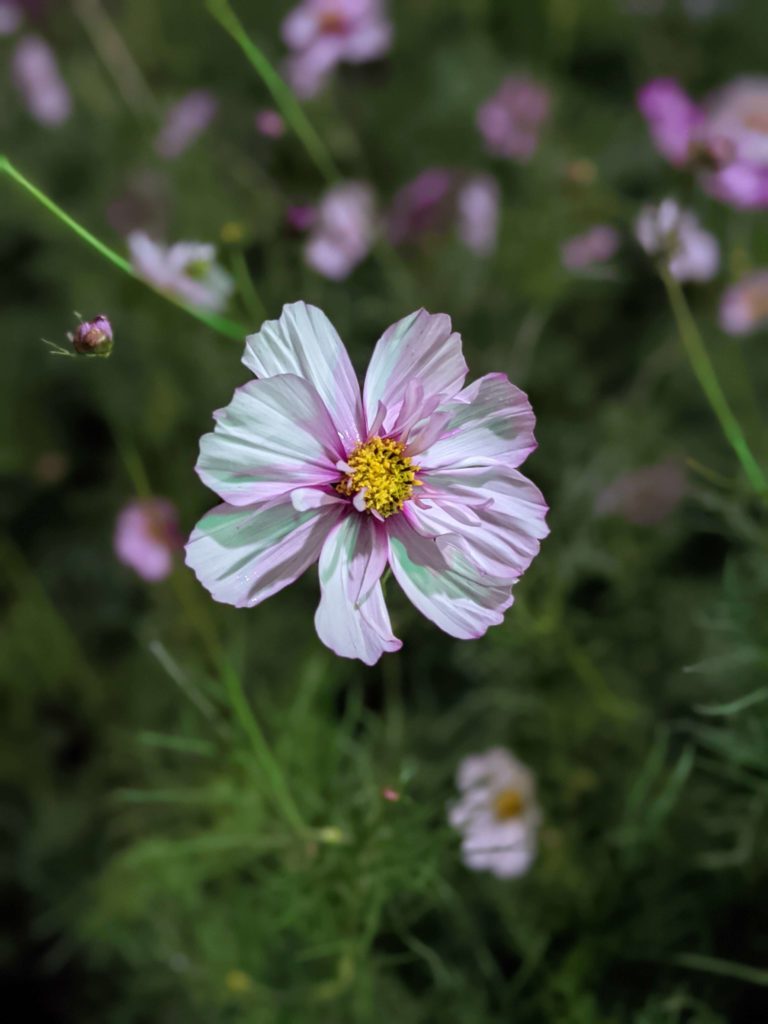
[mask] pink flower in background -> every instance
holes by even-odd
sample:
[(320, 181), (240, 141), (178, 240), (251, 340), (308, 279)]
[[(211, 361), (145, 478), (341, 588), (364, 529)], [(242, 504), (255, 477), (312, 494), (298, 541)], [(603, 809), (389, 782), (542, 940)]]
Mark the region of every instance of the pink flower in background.
[(650, 205), (643, 207), (636, 221), (635, 232), (638, 242), (649, 255), (663, 258), (672, 277), (682, 282), (687, 281), (705, 282), (713, 278), (719, 269), (720, 257), (719, 244), (714, 236), (702, 228), (696, 215), (690, 211), (682, 209), (675, 200), (669, 198), (662, 201), (658, 206)]
[(384, 0), (303, 0), (285, 19), (282, 26), (283, 39), (292, 52), (287, 64), (287, 77), (294, 91), (302, 98), (311, 98), (320, 91), (334, 67), (340, 62), (363, 63), (380, 58), (390, 50), (392, 39), (392, 24), (387, 16)]
[(682, 166), (690, 160), (696, 133), (703, 120), (703, 112), (673, 78), (657, 78), (648, 82), (637, 93), (637, 106), (646, 120), (654, 143), (661, 154), (674, 166)]
[(607, 224), (597, 224), (580, 234), (567, 239), (561, 246), (560, 252), (562, 265), (568, 270), (578, 270), (595, 264), (604, 263), (610, 260), (617, 252), (620, 244), (620, 236), (616, 229)]
[(664, 78), (650, 81), (638, 92), (638, 104), (647, 121), (656, 146), (665, 158), (678, 167), (689, 163), (698, 167), (702, 184), (707, 192), (723, 202), (742, 208), (768, 207), (768, 77), (753, 76), (737, 79), (710, 97), (701, 105), (695, 104), (674, 79)]
[(725, 332), (734, 335), (745, 335), (756, 331), (768, 325), (768, 269), (761, 269), (747, 275), (726, 289), (721, 300), (719, 314), (720, 325)]
[(322, 598), (314, 621), (320, 640), (339, 655), (374, 664), (383, 653), (399, 650), (402, 642), (393, 635), (380, 581), (387, 565), (411, 602), (446, 633), (461, 639), (477, 638), (501, 619), (513, 600), (512, 587), (528, 567), (547, 533), (546, 506), (540, 491), (517, 470), (534, 448), (534, 416), (527, 398), (503, 374), (491, 373), (465, 388), (467, 370), (459, 339), (446, 315), (416, 311), (388, 328), (376, 345), (361, 394), (349, 357), (335, 329), (320, 310), (300, 302), (284, 307), (282, 316), (248, 338), (243, 362), (258, 378), (237, 390), (230, 405), (216, 414), (215, 431), (202, 437), (197, 472), (224, 501), (198, 523), (187, 546), (187, 563), (216, 600), (240, 607), (253, 607), (295, 580), (318, 559)]
[(215, 261), (216, 251), (214, 245), (194, 242), (180, 242), (168, 247), (155, 242), (142, 231), (130, 232), (127, 240), (133, 266), (137, 273), (159, 291), (166, 293), (192, 305), (213, 311), (220, 311), (225, 307), (234, 287), (232, 279)]
[(12, 0), (0, 0), (0, 36), (7, 36), (11, 35), (21, 26), (22, 18), (22, 12), (18, 5)]
[(687, 484), (685, 469), (679, 460), (673, 458), (620, 475), (598, 495), (595, 504), (595, 513), (599, 516), (619, 516), (635, 526), (653, 526), (665, 519), (678, 507), (685, 495)]
[(17, 44), (12, 57), (12, 71), (13, 79), (25, 102), (29, 112), (37, 121), (47, 126), (58, 126), (67, 121), (72, 113), (72, 103), (70, 93), (60, 74), (55, 55), (49, 45), (41, 38), (35, 35), (25, 35)]
[(318, 206), (310, 235), (304, 247), (305, 262), (318, 273), (332, 280), (344, 280), (368, 254), (373, 242), (376, 228), (374, 195), (370, 186), (360, 182), (347, 182), (332, 187), (324, 196)]
[(500, 212), (500, 188), (495, 178), (487, 174), (477, 174), (472, 177), (460, 188), (457, 198), (457, 231), (460, 238), (467, 248), (478, 255), (487, 256), (493, 252), (496, 246)]
[(509, 751), (503, 748), (494, 748), (484, 753), (465, 757), (459, 765), (456, 782), (461, 798), (449, 809), (449, 822), (462, 836), (461, 852), (463, 863), (473, 871), (487, 871), (501, 879), (517, 877), (527, 872), (536, 856), (541, 813), (536, 797), (535, 780), (530, 770)]
[(158, 582), (167, 577), (172, 570), (174, 554), (181, 549), (183, 542), (179, 529), (176, 509), (169, 500), (161, 498), (151, 498), (132, 501), (121, 510), (117, 519), (114, 536), (114, 549), (118, 560), (131, 568), (147, 582)]
[(207, 129), (217, 113), (218, 101), (209, 90), (199, 89), (189, 93), (168, 109), (160, 131), (155, 141), (156, 152), (165, 159), (175, 159), (184, 153)]
[(457, 184), (457, 172), (441, 167), (433, 167), (423, 171), (399, 189), (392, 201), (388, 215), (388, 232), (392, 244), (399, 245), (445, 229), (452, 217), (452, 197)]
[(531, 77), (524, 75), (513, 75), (505, 78), (497, 92), (480, 107), (477, 113), (477, 124), (489, 151), (496, 155), (519, 162), (528, 162), (538, 147), (540, 131), (551, 114), (551, 97), (548, 89)]
[(268, 138), (275, 139), (281, 138), (286, 132), (285, 123), (281, 115), (275, 109), (264, 109), (256, 113), (254, 119), (254, 123), (257, 131), (262, 135)]

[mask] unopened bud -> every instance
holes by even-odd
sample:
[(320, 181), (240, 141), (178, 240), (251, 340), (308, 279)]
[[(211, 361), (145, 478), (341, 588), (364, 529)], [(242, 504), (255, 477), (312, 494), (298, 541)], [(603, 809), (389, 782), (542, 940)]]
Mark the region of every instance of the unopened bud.
[(110, 355), (113, 345), (113, 333), (111, 323), (105, 315), (98, 315), (92, 320), (80, 323), (74, 333), (69, 335), (74, 349), (78, 355), (106, 357)]

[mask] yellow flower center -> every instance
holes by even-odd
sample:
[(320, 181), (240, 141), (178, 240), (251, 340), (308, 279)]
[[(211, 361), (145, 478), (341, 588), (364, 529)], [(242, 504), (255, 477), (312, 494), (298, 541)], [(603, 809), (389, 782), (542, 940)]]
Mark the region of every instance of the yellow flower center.
[(516, 788), (508, 788), (501, 791), (495, 796), (493, 804), (495, 816), (498, 821), (506, 821), (521, 815), (525, 804), (522, 794)]
[(384, 518), (401, 511), (406, 500), (411, 497), (414, 487), (422, 485), (414, 476), (420, 468), (412, 463), (412, 459), (404, 454), (405, 445), (401, 442), (376, 436), (367, 442), (358, 445), (346, 460), (352, 471), (343, 477), (336, 487), (338, 493), (350, 497), (364, 490), (364, 501), (366, 510), (377, 513)]

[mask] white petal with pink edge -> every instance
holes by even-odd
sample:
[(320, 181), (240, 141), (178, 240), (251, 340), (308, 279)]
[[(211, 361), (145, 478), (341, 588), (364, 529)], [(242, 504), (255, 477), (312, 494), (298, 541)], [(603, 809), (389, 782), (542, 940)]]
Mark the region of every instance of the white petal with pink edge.
[(431, 314), (421, 309), (397, 322), (387, 329), (377, 343), (368, 368), (363, 391), (367, 424), (376, 420), (380, 401), (387, 407), (387, 416), (383, 425), (383, 432), (388, 433), (395, 429), (400, 408), (403, 403), (408, 383), (420, 381), (427, 399), (438, 395), (444, 401), (456, 394), (463, 385), (468, 369), (462, 353), (461, 336), (452, 330), (451, 319), (445, 314)]
[(509, 584), (483, 572), (457, 547), (449, 551), (440, 548), (435, 539), (423, 536), (411, 525), (406, 514), (402, 514), (389, 523), (390, 564), (396, 579), (406, 595), (419, 611), (449, 635), (462, 639), (473, 639), (482, 636), (488, 628), (501, 622), (505, 611), (513, 602)]
[(302, 302), (285, 305), (279, 319), (265, 322), (259, 332), (247, 338), (243, 362), (258, 378), (268, 378), (281, 374), (294, 374), (310, 382), (327, 408), (345, 445), (349, 447), (362, 438), (363, 420), (359, 385), (346, 349), (332, 324), (320, 309)]
[(296, 487), (329, 484), (338, 480), (340, 474), (334, 466), (344, 452), (334, 425), (326, 409), (312, 385), (300, 377), (288, 374), (263, 380), (251, 381), (236, 391), (229, 405), (215, 414), (216, 429), (201, 439), (197, 471), (204, 483), (230, 504), (247, 505), (282, 497)]
[(353, 514), (347, 516), (328, 538), (320, 556), (319, 571), (322, 596), (315, 618), (315, 625), (321, 641), (339, 656), (359, 659), (369, 665), (375, 664), (383, 654), (399, 650), (403, 644), (393, 634), (383, 595), (380, 579), (387, 562), (387, 541), (382, 526), (370, 517)]
[(326, 539), (337, 523), (342, 512), (338, 507), (298, 512), (290, 502), (278, 505), (242, 507), (223, 504), (213, 509), (198, 522), (186, 546), (186, 563), (215, 600), (239, 607), (252, 607), (296, 580), (319, 556)]
[(488, 465), (500, 460), (512, 468), (518, 467), (537, 446), (534, 437), (535, 417), (526, 394), (513, 385), (504, 374), (492, 373), (481, 378), (462, 391), (451, 401), (440, 407), (440, 412), (450, 414), (442, 429), (442, 436), (419, 455), (419, 464), (424, 471)]

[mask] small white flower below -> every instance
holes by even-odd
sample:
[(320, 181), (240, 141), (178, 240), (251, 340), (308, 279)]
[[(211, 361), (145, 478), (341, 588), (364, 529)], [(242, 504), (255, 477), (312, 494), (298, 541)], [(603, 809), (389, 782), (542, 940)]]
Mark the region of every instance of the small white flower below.
[(541, 812), (537, 801), (533, 773), (505, 748), (493, 748), (484, 753), (467, 756), (459, 765), (456, 782), (461, 795), (449, 810), (449, 823), (462, 834), (462, 861), (471, 870), (488, 871), (499, 878), (506, 879), (523, 875), (529, 868), (536, 856), (538, 828), (541, 822)]
[(635, 235), (642, 248), (650, 255), (664, 259), (671, 276), (681, 282), (688, 281), (705, 282), (714, 277), (718, 270), (720, 261), (719, 245), (715, 237), (703, 228), (694, 212), (683, 209), (674, 199), (667, 198), (657, 206), (644, 206), (635, 223)]

